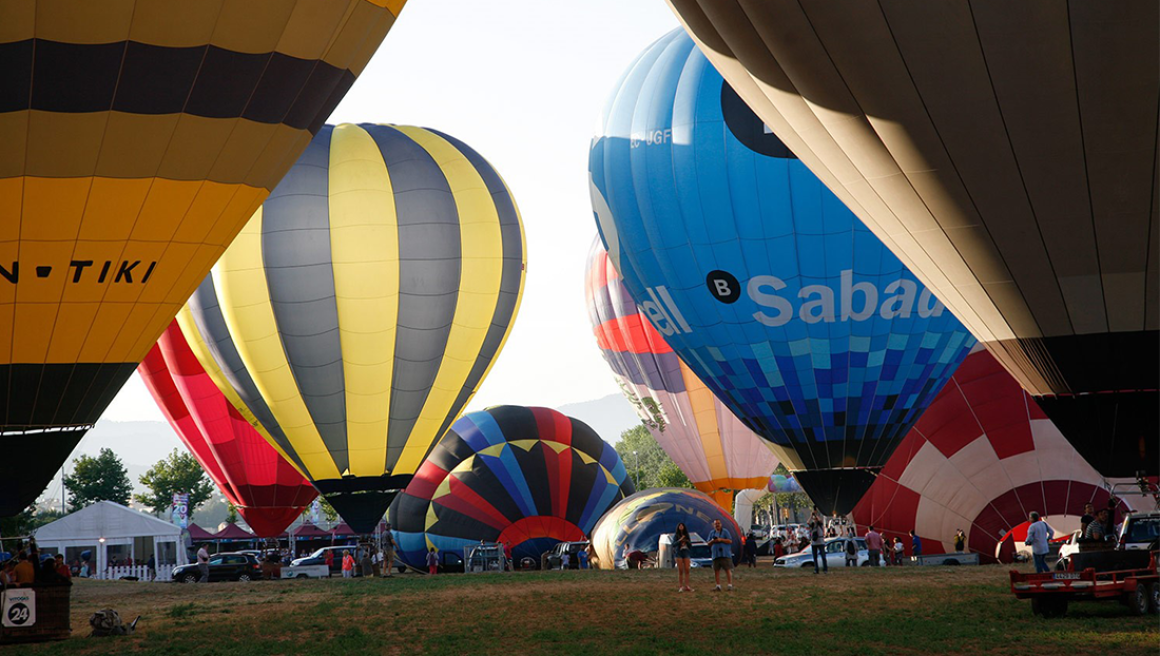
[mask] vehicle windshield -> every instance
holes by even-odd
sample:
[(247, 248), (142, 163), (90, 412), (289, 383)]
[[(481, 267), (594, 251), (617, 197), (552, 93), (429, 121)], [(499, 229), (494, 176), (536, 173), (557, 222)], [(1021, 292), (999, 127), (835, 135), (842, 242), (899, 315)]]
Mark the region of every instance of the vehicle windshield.
[(310, 558), (324, 558), (327, 550), (326, 548), (321, 548), (307, 556)]
[(1124, 541), (1128, 543), (1146, 543), (1151, 542), (1160, 538), (1160, 517), (1143, 517), (1136, 519), (1132, 519), (1127, 522), (1127, 528), (1124, 537)]

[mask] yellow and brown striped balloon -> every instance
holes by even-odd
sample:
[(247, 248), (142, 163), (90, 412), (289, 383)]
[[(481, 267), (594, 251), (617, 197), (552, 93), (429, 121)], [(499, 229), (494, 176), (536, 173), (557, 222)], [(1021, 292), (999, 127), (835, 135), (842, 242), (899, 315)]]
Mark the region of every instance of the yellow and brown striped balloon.
[(404, 0), (0, 0), (0, 434), (12, 437), (47, 431), (17, 465), (0, 465), (0, 515), (15, 513), (32, 500), (121, 386), (228, 243), (310, 141), (392, 27)]
[(433, 130), (403, 126), (344, 124), (324, 127), (180, 312), (178, 320), (196, 354), (225, 395), (323, 493), (354, 529), (368, 533), (475, 393), (505, 341), (519, 305), (524, 276), (525, 248), (518, 210), (503, 180), (488, 162), (461, 141)]

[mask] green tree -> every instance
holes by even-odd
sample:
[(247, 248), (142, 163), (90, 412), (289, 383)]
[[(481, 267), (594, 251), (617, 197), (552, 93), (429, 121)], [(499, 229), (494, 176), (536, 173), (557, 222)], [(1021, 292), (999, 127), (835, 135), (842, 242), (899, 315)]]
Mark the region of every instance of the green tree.
[(111, 449), (102, 448), (96, 458), (84, 454), (74, 460), (72, 467), (73, 473), (64, 477), (64, 482), (69, 494), (69, 503), (72, 508), (79, 509), (98, 501), (107, 500), (124, 505), (129, 505), (132, 489), (127, 472), (121, 461)]
[(208, 500), (213, 493), (214, 485), (195, 458), (191, 454), (174, 449), (166, 458), (158, 462), (139, 478), (140, 483), (150, 491), (146, 494), (136, 494), (134, 499), (148, 507), (157, 515), (163, 515), (171, 506), (173, 493), (189, 493), (189, 516), (192, 520), (195, 509)]
[(225, 521), (228, 523), (237, 523), (239, 516), (237, 508), (232, 502), (228, 502), (227, 513)]
[(644, 425), (640, 425), (623, 432), (620, 439), (614, 447), (625, 464), (629, 476), (638, 490), (660, 487), (694, 487), (684, 473), (660, 446)]

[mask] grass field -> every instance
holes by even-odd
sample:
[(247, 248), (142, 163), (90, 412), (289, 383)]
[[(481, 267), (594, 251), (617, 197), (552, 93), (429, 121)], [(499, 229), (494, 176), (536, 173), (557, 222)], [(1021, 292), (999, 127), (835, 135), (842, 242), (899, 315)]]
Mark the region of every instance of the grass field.
[[(423, 576), (409, 574), (391, 579), (288, 581), (195, 585), (78, 580), (73, 591), (72, 638), (64, 642), (0, 647), (0, 654), (43, 655), (127, 653), (171, 656), (301, 654), (447, 654), (648, 654), (683, 655), (762, 654), (889, 655), (898, 654), (1127, 655), (1160, 653), (1160, 633), (1156, 616), (1132, 617), (1115, 602), (1073, 604), (1067, 617), (1048, 621), (1032, 615), (1027, 602), (1016, 601), (1007, 589), (1007, 566), (906, 568), (834, 570), (820, 577), (810, 571), (777, 571), (768, 566), (739, 571), (735, 592), (711, 593), (711, 573), (694, 570), (695, 593), (677, 594), (673, 571), (607, 572), (564, 572)], [(116, 608), (126, 621), (143, 616), (133, 637), (88, 639), (88, 615), (105, 607)]]

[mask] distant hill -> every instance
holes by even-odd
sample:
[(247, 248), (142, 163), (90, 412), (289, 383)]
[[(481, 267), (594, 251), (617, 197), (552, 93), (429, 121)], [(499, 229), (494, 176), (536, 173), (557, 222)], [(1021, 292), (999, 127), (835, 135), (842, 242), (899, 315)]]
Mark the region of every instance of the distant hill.
[(559, 412), (582, 421), (595, 430), (605, 441), (616, 444), (622, 432), (640, 424), (640, 420), (631, 404), (621, 394), (613, 394), (602, 398), (584, 402), (561, 405), (556, 408)]

